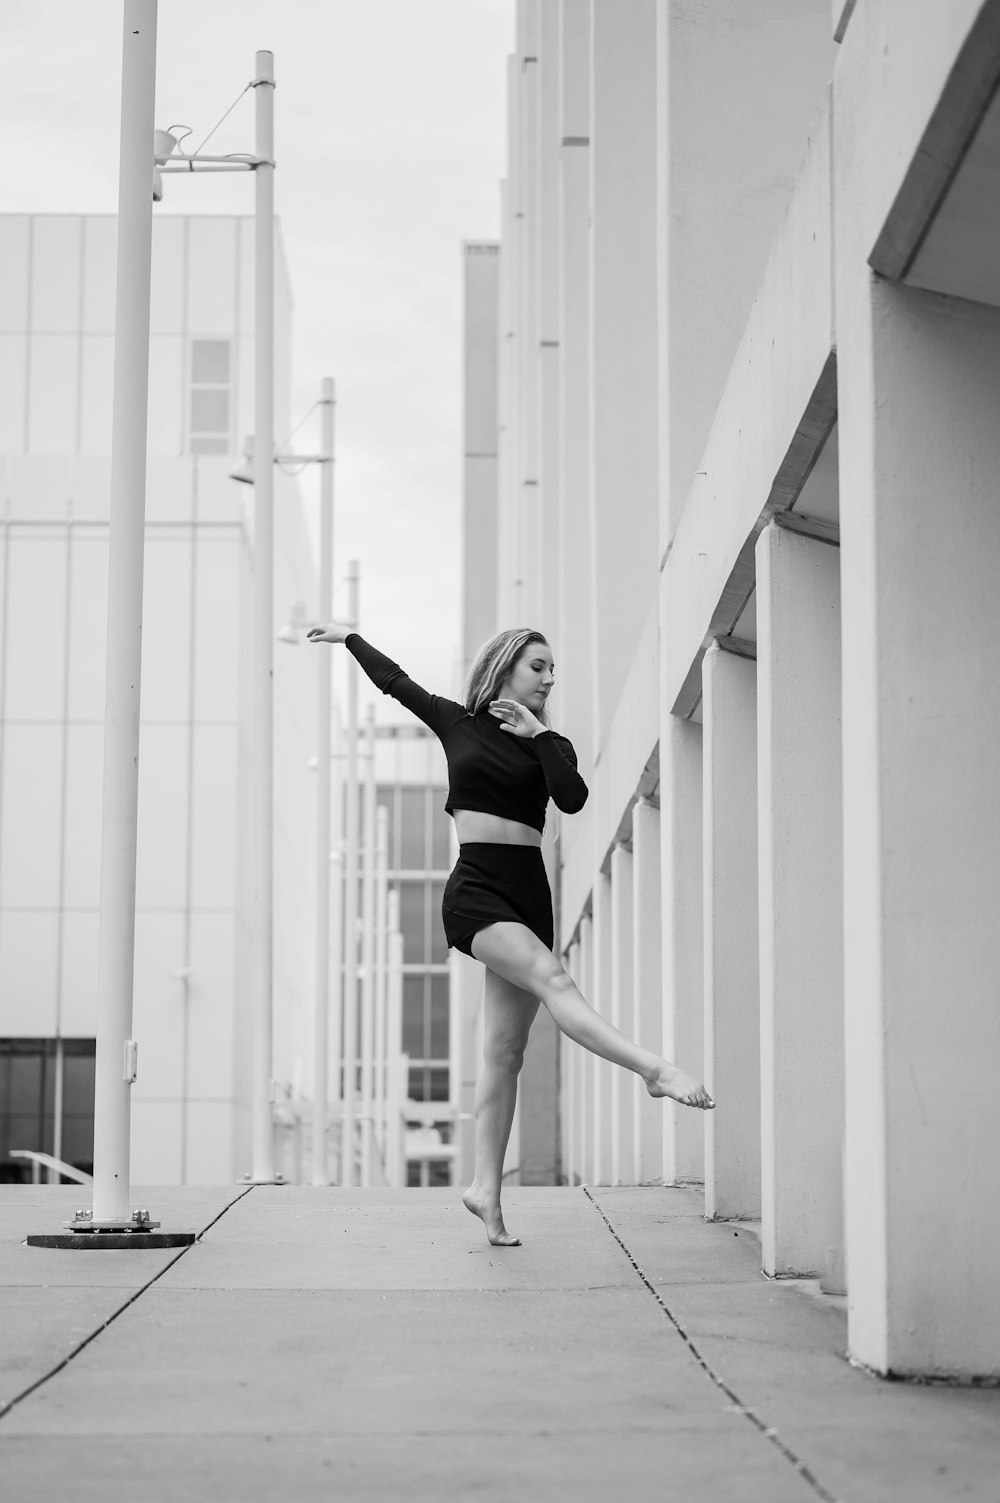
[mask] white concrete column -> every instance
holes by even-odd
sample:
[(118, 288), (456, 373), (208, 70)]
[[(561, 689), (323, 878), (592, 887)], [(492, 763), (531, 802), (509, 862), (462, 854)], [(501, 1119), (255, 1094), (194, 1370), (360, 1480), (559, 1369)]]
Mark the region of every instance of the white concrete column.
[[(703, 859), (702, 725), (678, 719), (661, 708), (660, 770), (663, 981), (662, 1046), (663, 1054), (695, 1078), (705, 1074)], [(705, 1127), (698, 1113), (667, 1105), (662, 1114), (664, 1183), (705, 1181)]]
[[(636, 1041), (654, 1053), (663, 1053), (662, 966), (660, 852), (660, 810), (648, 799), (640, 798), (633, 810), (632, 839), (632, 938), (634, 1006), (633, 1011)], [(633, 1158), (626, 1177), (633, 1183), (647, 1183), (663, 1176), (663, 1127), (665, 1103), (650, 1097), (639, 1077), (632, 1077), (632, 1134)]]
[(558, 480), (559, 559), (566, 586), (560, 594), (556, 659), (559, 670), (558, 696), (562, 727), (575, 745), (581, 768), (592, 767), (596, 749), (596, 704), (593, 692), (595, 636), (593, 609), (596, 568), (590, 513), (590, 425), (589, 414), (590, 320), (589, 226), (590, 208), (589, 134), (590, 128), (590, 53), (589, 0), (560, 0), (559, 147), (557, 174), (559, 245), (558, 273), (560, 385)]
[[(577, 1098), (578, 1082), (575, 1067), (575, 1053), (579, 1050), (564, 1034), (561, 1039), (562, 1144), (563, 1158), (563, 1169), (567, 1184), (574, 1185), (579, 1177), (578, 1106)], [(566, 967), (575, 984), (580, 988), (580, 944), (578, 938), (570, 945), (566, 958)]]
[(601, 740), (608, 732), (623, 684), (622, 664), (631, 660), (651, 605), (658, 578), (658, 430), (656, 198), (656, 0), (591, 0), (590, 300), (591, 304), (590, 430), (592, 449), (591, 492), (592, 524), (599, 563), (595, 609), (594, 678)]
[(761, 1073), (761, 1179), (763, 1268), (769, 1275), (823, 1272), (827, 1248), (838, 1242), (842, 1216), (843, 1056), (842, 801), (839, 549), (772, 525), (761, 534), (756, 549), (758, 651), (758, 807)]
[(537, 101), (535, 188), (535, 263), (537, 279), (537, 299), (535, 333), (536, 389), (538, 408), (538, 497), (542, 546), (537, 550), (539, 590), (538, 622), (550, 623), (541, 629), (555, 633), (563, 617), (561, 598), (565, 577), (561, 556), (560, 493), (560, 289), (559, 155), (561, 135), (559, 117), (560, 87), (559, 0), (538, 0), (535, 81)]
[(491, 242), (468, 242), (463, 247), (463, 300), (464, 322), (463, 369), (463, 462), (462, 675), (467, 674), (479, 645), (497, 630), (498, 478), (498, 362), (500, 246)]
[(717, 1110), (705, 1113), (705, 1199), (707, 1217), (758, 1217), (760, 1210), (760, 1082), (759, 1059), (756, 735), (756, 667), (753, 661), (714, 646), (705, 655), (703, 667), (704, 719), (704, 913), (705, 1083), (717, 1102)]
[[(583, 1183), (595, 1183), (592, 1123), (594, 1108), (592, 1057), (581, 1046), (574, 1044), (574, 1069), (576, 1073), (576, 1091), (578, 1118), (577, 1127), (577, 1139), (579, 1147), (579, 1171)], [(585, 914), (580, 923), (580, 991), (589, 1002), (592, 995), (592, 983), (594, 971), (593, 920)]]
[[(633, 968), (633, 853), (619, 842), (611, 852), (611, 1023), (628, 1037), (635, 1038)], [(610, 1079), (610, 1175), (612, 1184), (634, 1183), (634, 1140), (633, 1121), (635, 1113), (633, 1083), (641, 1085), (637, 1076), (612, 1065)]]
[[(592, 1007), (604, 1017), (610, 1019), (612, 982), (612, 900), (610, 875), (599, 871), (594, 884), (592, 923), (593, 957), (590, 994), (586, 997)], [(590, 1127), (592, 1142), (592, 1183), (606, 1185), (611, 1183), (611, 1136), (612, 1064), (596, 1055), (589, 1055), (589, 1072), (592, 1083), (591, 1094)]]
[[(1000, 1301), (993, 1298), (1000, 1227), (1000, 1128), (997, 892), (1000, 888), (1000, 783), (996, 771), (1000, 724), (1000, 510), (1000, 310), (901, 287), (873, 278), (864, 262), (865, 246), (844, 232), (837, 282), (843, 596), (846, 1111), (846, 1210), (851, 1353), (881, 1373), (995, 1374), (1000, 1366)], [(842, 144), (847, 184), (866, 173), (861, 135)], [(838, 209), (850, 225), (854, 202), (845, 187)]]

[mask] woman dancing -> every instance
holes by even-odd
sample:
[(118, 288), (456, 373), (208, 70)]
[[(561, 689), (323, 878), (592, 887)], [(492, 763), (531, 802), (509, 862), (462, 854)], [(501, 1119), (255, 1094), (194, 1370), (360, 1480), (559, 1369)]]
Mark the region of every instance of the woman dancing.
[(313, 642), (344, 643), (374, 684), (409, 709), (437, 735), (445, 750), (449, 775), (448, 813), (454, 818), (460, 853), (443, 893), (442, 916), (448, 944), (485, 964), (484, 1064), (473, 1101), (476, 1124), (475, 1178), (462, 1197), (467, 1208), (483, 1220), (489, 1241), (496, 1246), (519, 1246), (521, 1241), (506, 1231), (501, 1210), (501, 1172), (516, 1103), (517, 1082), (531, 1025), (541, 1002), (565, 1035), (592, 1052), (641, 1076), (650, 1094), (701, 1109), (715, 1106), (705, 1087), (662, 1058), (636, 1045), (589, 1006), (555, 954), (551, 897), (540, 847), (548, 798), (567, 814), (581, 810), (588, 796), (572, 744), (547, 726), (546, 701), (554, 681), (553, 654), (540, 632), (524, 629), (503, 631), (486, 643), (477, 656), (461, 703), (427, 692), (357, 633), (337, 622), (309, 630)]

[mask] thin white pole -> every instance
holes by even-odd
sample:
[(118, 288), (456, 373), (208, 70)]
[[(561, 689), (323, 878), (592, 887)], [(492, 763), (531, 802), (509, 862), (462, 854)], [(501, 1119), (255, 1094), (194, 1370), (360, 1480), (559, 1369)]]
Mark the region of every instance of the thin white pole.
[(373, 1114), (378, 1133), (378, 1143), (384, 1166), (386, 1161), (386, 1053), (387, 1025), (386, 1013), (387, 991), (387, 914), (388, 891), (387, 881), (389, 812), (382, 806), (377, 809), (376, 826), (375, 957), (374, 962), (375, 981), (374, 1098)]
[[(341, 1167), (341, 1184), (354, 1186), (355, 1101), (357, 1085), (358, 957), (358, 936), (357, 932), (359, 872), (358, 863), (359, 830), (358, 723), (358, 664), (352, 655), (348, 654), (347, 776), (346, 781), (344, 902), (344, 962), (343, 985), (344, 1029), (344, 1068)], [(353, 627), (359, 620), (359, 571), (357, 561), (351, 561), (348, 570), (349, 601), (348, 618)]]
[(130, 1185), (130, 1106), (135, 1051), (132, 1042), (142, 603), (143, 585), (152, 217), (152, 143), (155, 87), (157, 0), (124, 0), (115, 350), (114, 365), (106, 683), (98, 972), (98, 1014), (96, 1047), (93, 1220), (128, 1221)]
[[(324, 649), (316, 654), (318, 676), (317, 717), (316, 902), (314, 1031), (313, 1184), (319, 1186), (329, 1184), (327, 1163), (328, 1033), (330, 977), (331, 753), (330, 737), (332, 655)], [(334, 426), (334, 381), (323, 377), (320, 400), (321, 428), (319, 579), (317, 620), (325, 623), (332, 615)]]
[[(332, 1081), (332, 1115), (342, 1132), (342, 1036), (343, 1014), (342, 999), (343, 977), (343, 925), (344, 857), (337, 821), (337, 842), (330, 854), (330, 881), (331, 913), (330, 938), (330, 966), (331, 970), (329, 1052)], [(342, 784), (339, 778), (335, 782), (335, 797), (339, 802), (342, 797)], [(339, 1140), (337, 1179), (341, 1178), (339, 1156), (342, 1152), (342, 1139)]]
[(375, 707), (369, 704), (365, 719), (365, 758), (363, 843), (364, 855), (364, 870), (362, 894), (362, 965), (363, 971), (361, 1021), (361, 1098), (362, 1102), (361, 1183), (366, 1189), (371, 1186), (373, 1122), (373, 1096), (372, 1079), (374, 1044), (375, 972), (376, 820), (375, 743)]
[(408, 1087), (405, 1059), (402, 1053), (402, 989), (403, 937), (399, 928), (400, 902), (398, 888), (389, 893), (388, 916), (388, 985), (387, 1050), (390, 1063), (387, 1144), (390, 1186), (402, 1187), (405, 1183), (402, 1138), (402, 1110)]
[(273, 1085), (273, 614), (274, 310), (273, 244), (274, 240), (273, 125), (274, 95), (273, 53), (258, 50), (255, 60), (255, 155), (264, 162), (255, 171), (255, 355), (253, 693), (253, 868), (254, 914), (252, 954), (253, 1030), (252, 1122), (253, 1128), (252, 1181), (274, 1183), (275, 1163), (272, 1111)]

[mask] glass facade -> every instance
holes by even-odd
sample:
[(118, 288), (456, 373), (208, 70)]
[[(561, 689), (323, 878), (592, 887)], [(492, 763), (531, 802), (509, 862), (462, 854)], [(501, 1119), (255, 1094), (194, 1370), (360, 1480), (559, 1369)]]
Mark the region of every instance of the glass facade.
[(53, 1154), (57, 1151), (55, 1120), (58, 1100), (61, 1095), (61, 1140), (58, 1157), (84, 1172), (92, 1173), (95, 1057), (94, 1039), (25, 1039), (0, 1039), (0, 1182), (29, 1182), (33, 1176), (30, 1161), (11, 1159), (11, 1150), (26, 1150)]

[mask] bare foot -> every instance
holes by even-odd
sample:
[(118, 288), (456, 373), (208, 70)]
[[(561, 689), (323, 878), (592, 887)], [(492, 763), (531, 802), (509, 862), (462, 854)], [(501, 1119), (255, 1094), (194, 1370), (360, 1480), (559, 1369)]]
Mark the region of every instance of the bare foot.
[(684, 1105), (707, 1110), (714, 1108), (715, 1103), (703, 1085), (687, 1075), (667, 1061), (663, 1061), (653, 1074), (646, 1078), (647, 1090), (652, 1097), (669, 1097)]
[(475, 1180), (472, 1185), (463, 1193), (462, 1200), (467, 1209), (483, 1221), (490, 1244), (494, 1246), (512, 1247), (521, 1245), (520, 1239), (509, 1234), (505, 1229), (498, 1197), (494, 1200), (485, 1193)]

